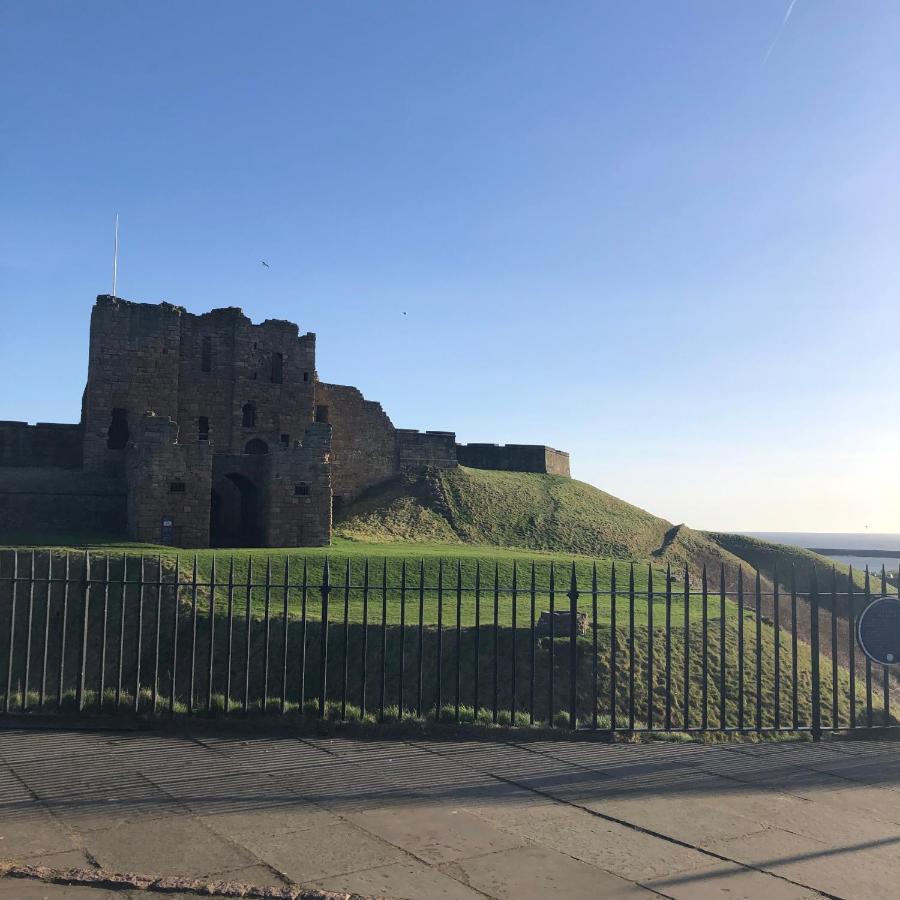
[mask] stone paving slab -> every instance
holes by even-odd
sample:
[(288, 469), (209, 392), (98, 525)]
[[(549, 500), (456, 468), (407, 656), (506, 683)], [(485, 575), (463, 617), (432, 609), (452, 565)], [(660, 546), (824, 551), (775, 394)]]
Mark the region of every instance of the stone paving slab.
[[(0, 729), (0, 860), (60, 869), (98, 865), (109, 871), (241, 881), (262, 887), (292, 885), (399, 898), (544, 897), (747, 897), (799, 900), (825, 895), (853, 898), (895, 897), (900, 870), (900, 762), (889, 742), (771, 744), (603, 744), (581, 741), (370, 740), (282, 735), (246, 738), (197, 734)], [(153, 898), (154, 893), (109, 891), (0, 878), (0, 897)]]

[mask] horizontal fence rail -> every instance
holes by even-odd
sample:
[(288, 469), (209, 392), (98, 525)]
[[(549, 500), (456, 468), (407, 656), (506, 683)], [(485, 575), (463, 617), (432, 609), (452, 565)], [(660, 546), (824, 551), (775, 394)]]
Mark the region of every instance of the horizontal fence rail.
[(812, 732), (895, 726), (891, 709), (895, 680), (889, 668), (874, 664), (856, 647), (856, 621), (873, 598), (888, 593), (887, 579), (865, 573), (862, 584), (832, 570), (826, 585), (818, 584), (816, 571), (766, 579), (757, 571), (719, 569), (695, 573), (617, 563), (483, 564), (478, 560), (358, 561), (282, 556), (260, 562), (260, 557), (165, 558), (34, 551), (0, 553), (0, 712), (157, 715), (289, 714), (340, 720), (392, 721), (414, 719), (623, 732)]

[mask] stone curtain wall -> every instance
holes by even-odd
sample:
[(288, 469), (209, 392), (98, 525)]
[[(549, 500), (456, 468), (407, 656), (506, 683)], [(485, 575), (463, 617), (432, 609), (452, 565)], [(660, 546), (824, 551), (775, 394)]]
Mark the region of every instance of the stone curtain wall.
[[(172, 419), (147, 414), (134, 428), (134, 443), (128, 448), (126, 477), (128, 490), (127, 519), (128, 538), (136, 541), (160, 543), (163, 516), (169, 516), (175, 521), (171, 543), (178, 547), (196, 548), (209, 546), (212, 469), (212, 451), (209, 444), (197, 441), (178, 443), (178, 426)], [(172, 491), (173, 483), (183, 484), (184, 491)]]
[(457, 467), (456, 437), (454, 432), (431, 431), (422, 432), (408, 429), (402, 429), (397, 432), (399, 467), (402, 472), (415, 472), (428, 467), (444, 469)]
[(32, 426), (24, 422), (0, 421), (0, 466), (23, 467), (39, 467), (43, 466), (78, 470), (82, 464), (82, 446), (81, 428), (77, 425), (49, 423), (38, 423)]
[(332, 487), (334, 496), (344, 503), (350, 502), (366, 489), (397, 474), (398, 468), (396, 430), (380, 404), (373, 401), (367, 401), (359, 390), (353, 387), (317, 382), (316, 387), (316, 406), (333, 429), (331, 449)]
[(569, 453), (551, 448), (545, 446), (545, 467), (544, 471), (549, 474), (571, 477), (570, 466), (570, 458)]
[(37, 538), (42, 536), (63, 538), (72, 533), (89, 533), (97, 535), (113, 536), (125, 534), (126, 490), (124, 480), (95, 475), (72, 469), (11, 467), (0, 469), (0, 530), (7, 530)]
[(456, 450), (459, 464), (474, 468), (552, 474), (569, 476), (569, 454), (541, 445), (519, 445), (471, 444), (457, 445)]

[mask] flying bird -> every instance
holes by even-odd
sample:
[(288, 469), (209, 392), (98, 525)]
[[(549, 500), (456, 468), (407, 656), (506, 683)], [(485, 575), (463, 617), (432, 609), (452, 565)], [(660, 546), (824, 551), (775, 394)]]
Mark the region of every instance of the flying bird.
[(266, 268), (270, 268), (269, 264), (265, 261), (260, 260), (261, 264), (261, 265)]

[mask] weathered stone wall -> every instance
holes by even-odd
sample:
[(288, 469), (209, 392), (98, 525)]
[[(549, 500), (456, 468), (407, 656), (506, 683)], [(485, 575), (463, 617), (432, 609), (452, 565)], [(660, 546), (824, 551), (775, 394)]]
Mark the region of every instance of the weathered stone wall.
[(330, 424), (312, 423), (303, 435), (302, 446), (280, 449), (267, 456), (268, 470), (265, 488), (265, 533), (266, 547), (327, 546), (331, 542), (332, 515), (331, 475), (328, 459), (332, 430)]
[(365, 400), (360, 391), (353, 387), (317, 382), (316, 387), (317, 417), (324, 418), (333, 427), (331, 448), (332, 488), (336, 504), (350, 502), (367, 488), (393, 476), (398, 470), (396, 430), (379, 403)]
[(178, 375), (182, 308), (168, 304), (139, 304), (104, 295), (98, 297), (91, 316), (88, 379), (84, 395), (82, 415), (84, 466), (86, 470), (107, 474), (123, 474), (125, 449), (108, 449), (109, 435), (114, 409), (125, 409), (129, 433), (148, 409), (163, 417), (177, 417)]
[(445, 469), (454, 467), (458, 464), (456, 449), (456, 437), (454, 432), (432, 431), (423, 432), (407, 429), (400, 429), (397, 433), (399, 467), (402, 472), (414, 472), (428, 467)]
[(0, 467), (0, 530), (28, 535), (65, 538), (68, 534), (125, 536), (126, 488), (123, 479), (105, 477), (77, 470), (57, 468)]
[(147, 414), (134, 428), (134, 440), (127, 453), (126, 479), (128, 491), (127, 510), (127, 529), (130, 540), (159, 543), (162, 539), (162, 522), (164, 517), (172, 518), (173, 524), (171, 543), (176, 546), (193, 548), (209, 546), (212, 469), (212, 450), (208, 443), (197, 441), (178, 443), (178, 425), (172, 419)]
[(80, 468), (82, 463), (82, 442), (80, 425), (41, 423), (30, 425), (24, 422), (0, 421), (0, 466), (16, 466), (29, 467), (44, 466), (71, 469)]
[(570, 468), (570, 457), (569, 453), (551, 448), (545, 446), (545, 472), (549, 474), (571, 477)]
[(464, 445), (457, 445), (456, 450), (458, 461), (462, 465), (474, 468), (553, 474), (569, 476), (569, 454), (541, 445), (520, 445), (514, 444), (504, 445), (471, 443)]
[[(298, 327), (290, 322), (269, 319), (256, 326), (239, 309), (227, 308), (201, 315), (183, 314), (177, 420), (184, 434), (199, 434), (199, 421), (202, 416), (209, 422), (211, 440), (217, 452), (243, 452), (250, 440), (263, 440), (269, 449), (299, 440), (314, 416), (315, 360), (315, 334), (299, 335)], [(244, 408), (249, 404), (253, 407), (252, 424), (245, 424)]]

